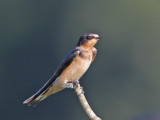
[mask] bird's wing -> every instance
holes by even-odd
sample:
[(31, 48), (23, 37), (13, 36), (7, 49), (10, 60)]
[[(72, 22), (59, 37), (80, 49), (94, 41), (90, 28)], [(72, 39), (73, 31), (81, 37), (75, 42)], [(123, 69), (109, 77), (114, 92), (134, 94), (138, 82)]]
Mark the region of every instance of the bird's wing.
[(24, 101), (24, 105), (25, 104), (33, 105), (31, 104), (34, 103), (35, 99), (40, 95), (46, 92), (52, 85), (55, 81), (58, 76), (60, 76), (61, 73), (71, 64), (75, 57), (79, 55), (80, 49), (76, 48), (74, 49), (72, 49), (69, 53), (63, 60), (53, 75), (41, 89), (35, 94), (28, 99)]

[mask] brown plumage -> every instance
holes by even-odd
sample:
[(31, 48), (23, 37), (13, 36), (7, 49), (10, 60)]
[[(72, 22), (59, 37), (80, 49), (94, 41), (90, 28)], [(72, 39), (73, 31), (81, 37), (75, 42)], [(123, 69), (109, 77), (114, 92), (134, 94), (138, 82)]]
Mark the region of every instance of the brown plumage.
[(82, 35), (79, 40), (75, 48), (72, 49), (69, 53), (64, 59), (61, 63), (60, 65), (53, 75), (43, 87), (35, 94), (23, 102), (24, 104), (28, 104), (29, 106), (35, 103), (36, 106), (38, 103), (46, 98), (52, 94), (64, 89), (65, 88), (73, 88), (73, 86), (72, 82), (80, 79), (85, 72), (86, 72), (90, 65), (94, 60), (97, 52), (96, 48), (94, 48), (94, 46), (100, 38), (97, 34), (89, 33), (85, 33), (87, 34)]

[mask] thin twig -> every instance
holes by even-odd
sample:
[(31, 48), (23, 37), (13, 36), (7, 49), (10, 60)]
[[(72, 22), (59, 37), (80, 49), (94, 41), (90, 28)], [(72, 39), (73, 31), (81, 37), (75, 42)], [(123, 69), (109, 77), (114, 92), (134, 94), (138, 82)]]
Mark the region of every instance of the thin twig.
[(83, 89), (78, 82), (77, 85), (74, 85), (74, 89), (79, 99), (81, 104), (87, 115), (90, 119), (91, 120), (100, 120), (102, 119), (96, 116), (96, 115), (91, 108), (88, 103), (84, 95), (84, 93)]

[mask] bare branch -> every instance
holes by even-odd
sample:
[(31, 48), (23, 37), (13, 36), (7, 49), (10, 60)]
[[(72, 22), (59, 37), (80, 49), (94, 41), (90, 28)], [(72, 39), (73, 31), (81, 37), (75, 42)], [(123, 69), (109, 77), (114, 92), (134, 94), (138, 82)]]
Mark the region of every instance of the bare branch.
[(96, 116), (96, 115), (91, 108), (88, 103), (84, 95), (84, 93), (83, 89), (78, 82), (77, 85), (74, 85), (74, 89), (78, 97), (83, 108), (90, 119), (91, 120), (100, 120), (102, 119)]

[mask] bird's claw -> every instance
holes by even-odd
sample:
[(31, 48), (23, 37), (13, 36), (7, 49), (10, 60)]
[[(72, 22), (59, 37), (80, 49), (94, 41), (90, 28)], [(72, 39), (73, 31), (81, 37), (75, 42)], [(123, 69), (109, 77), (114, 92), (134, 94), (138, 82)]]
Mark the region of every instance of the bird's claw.
[(73, 88), (74, 86), (73, 87), (73, 83), (69, 82), (66, 82), (63, 86), (65, 88)]
[(77, 80), (72, 82), (73, 86), (73, 87), (77, 88), (79, 83), (79, 81)]
[(66, 88), (72, 88), (76, 87), (77, 89), (79, 82), (78, 80), (74, 81), (69, 82), (71, 81), (64, 83), (63, 87)]

